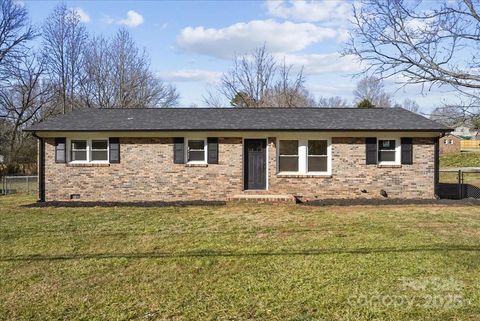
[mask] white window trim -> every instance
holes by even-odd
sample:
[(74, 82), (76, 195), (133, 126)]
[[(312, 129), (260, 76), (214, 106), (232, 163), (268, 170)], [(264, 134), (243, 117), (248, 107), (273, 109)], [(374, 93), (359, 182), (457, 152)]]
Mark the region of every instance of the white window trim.
[[(390, 137), (385, 137), (387, 138), (381, 137), (377, 137), (377, 153), (376, 151), (377, 163), (379, 165), (401, 165), (401, 147), (400, 138)], [(379, 141), (381, 140), (394, 140), (395, 142), (395, 161), (379, 161), (378, 157), (379, 151)]]
[(298, 163), (299, 171), (285, 171), (280, 173), (283, 174), (298, 174), (300, 171), (301, 166), (300, 148), (300, 141), (297, 139), (279, 139), (278, 142), (280, 142), (280, 140), (290, 141), (291, 140), (296, 141), (298, 142), (297, 153), (296, 155), (280, 155), (280, 146), (281, 145), (277, 144), (278, 148), (277, 157), (277, 172), (279, 172), (280, 160), (280, 158), (281, 156), (286, 157), (297, 157), (298, 159)]
[(327, 159), (327, 171), (308, 171), (308, 156), (309, 158), (308, 149), (308, 141), (312, 140), (326, 140), (324, 139), (308, 139), (306, 143), (306, 161), (305, 165), (307, 170), (306, 170), (308, 175), (330, 175), (331, 173), (331, 164), (329, 164), (329, 163), (331, 159), (331, 145), (327, 139), (327, 154), (325, 155), (311, 155), (314, 157), (326, 157)]
[[(67, 144), (66, 148), (67, 156), (67, 163), (72, 164), (109, 164), (110, 161), (109, 156), (110, 156), (110, 152), (109, 139), (107, 138), (67, 138)], [(72, 161), (71, 158), (71, 144), (72, 140), (75, 141), (75, 140), (82, 141), (86, 141), (87, 144), (86, 148), (87, 156), (87, 160), (85, 161)], [(92, 159), (92, 141), (95, 141), (93, 140), (98, 140), (107, 141), (107, 160), (101, 161), (98, 160), (94, 161)]]
[[(205, 138), (186, 138), (184, 139), (185, 141), (184, 155), (186, 162), (186, 164), (208, 164), (208, 150), (207, 139)], [(188, 143), (190, 140), (193, 141), (203, 140), (204, 142), (204, 161), (191, 161), (187, 160), (189, 159), (189, 145)]]
[[(326, 176), (332, 176), (332, 146), (330, 137), (302, 139), (293, 137), (283, 137), (281, 138), (277, 138), (277, 155), (276, 160), (277, 166), (276, 170), (278, 175), (291, 175)], [(308, 172), (308, 140), (327, 140), (327, 171), (321, 172), (316, 171)], [(280, 141), (283, 140), (297, 140), (299, 145), (298, 144), (298, 148), (299, 166), (298, 171), (280, 171), (279, 165)]]

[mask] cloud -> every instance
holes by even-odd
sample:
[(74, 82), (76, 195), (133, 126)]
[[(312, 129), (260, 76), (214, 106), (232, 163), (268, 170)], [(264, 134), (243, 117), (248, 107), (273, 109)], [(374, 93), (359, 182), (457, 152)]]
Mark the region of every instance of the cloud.
[(224, 28), (220, 28), (188, 27), (183, 29), (177, 37), (177, 43), (180, 48), (187, 51), (223, 58), (230, 59), (236, 53), (244, 53), (265, 44), (269, 51), (273, 53), (286, 52), (294, 52), (302, 50), (312, 44), (331, 38), (339, 36), (338, 30), (317, 26), (311, 23), (295, 23), (287, 21), (282, 23), (271, 20), (253, 20), (255, 21), (236, 23)]
[(162, 30), (166, 29), (168, 27), (168, 23), (164, 22), (166, 23), (159, 24), (159, 23), (154, 24), (155, 27), (158, 27)]
[(131, 10), (127, 12), (127, 17), (128, 18), (119, 20), (118, 23), (124, 25), (131, 27), (135, 27), (141, 25), (144, 21), (144, 19), (142, 15), (132, 10)]
[(286, 19), (291, 19), (296, 21), (319, 22), (329, 22), (333, 24), (338, 24), (347, 21), (351, 14), (351, 3), (343, 0), (319, 0), (315, 1), (295, 0), (286, 1), (284, 0), (268, 0), (266, 4), (268, 12), (271, 16)]
[(294, 54), (276, 55), (278, 60), (283, 61), (284, 58), (286, 65), (293, 65), (297, 70), (303, 67), (306, 75), (315, 75), (327, 73), (356, 73), (362, 70), (362, 66), (354, 56), (342, 56), (337, 53), (328, 53), (326, 54)]
[(114, 24), (124, 25), (130, 27), (136, 27), (142, 24), (143, 24), (144, 20), (143, 16), (137, 12), (133, 10), (129, 10), (127, 13), (127, 17), (124, 19), (115, 19), (109, 16), (105, 16), (103, 20), (105, 23), (110, 24)]
[(79, 7), (75, 7), (77, 8), (72, 8), (72, 9), (78, 16), (80, 20), (80, 22), (87, 23), (89, 23), (91, 20), (90, 16), (88, 15), (86, 11)]
[(221, 72), (209, 71), (210, 70), (188, 69), (183, 70), (169, 71), (164, 72), (160, 72), (159, 74), (161, 78), (167, 81), (176, 82), (193, 82), (198, 81), (210, 83), (214, 83), (219, 80), (222, 74)]

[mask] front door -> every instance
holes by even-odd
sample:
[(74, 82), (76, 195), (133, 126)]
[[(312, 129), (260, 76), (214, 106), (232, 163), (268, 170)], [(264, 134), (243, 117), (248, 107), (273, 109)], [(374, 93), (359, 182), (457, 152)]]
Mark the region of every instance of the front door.
[(244, 187), (246, 190), (259, 189), (266, 189), (266, 139), (244, 139)]

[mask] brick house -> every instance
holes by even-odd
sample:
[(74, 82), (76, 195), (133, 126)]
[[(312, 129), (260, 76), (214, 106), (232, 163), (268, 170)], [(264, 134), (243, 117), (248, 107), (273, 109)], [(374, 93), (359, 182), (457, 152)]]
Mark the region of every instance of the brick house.
[(39, 140), (39, 201), (46, 201), (166, 201), (223, 200), (255, 197), (276, 198), (301, 197), (306, 200), (349, 198), (435, 198), (438, 177), (438, 158), (439, 138), (451, 129), (428, 119), (400, 108), (359, 109), (355, 108), (269, 108), (247, 109), (221, 108), (165, 108), (161, 109), (89, 109), (79, 110), (39, 123), (28, 128)]
[(445, 154), (460, 153), (461, 151), (461, 138), (451, 133), (446, 135), (440, 139), (439, 143), (440, 155)]

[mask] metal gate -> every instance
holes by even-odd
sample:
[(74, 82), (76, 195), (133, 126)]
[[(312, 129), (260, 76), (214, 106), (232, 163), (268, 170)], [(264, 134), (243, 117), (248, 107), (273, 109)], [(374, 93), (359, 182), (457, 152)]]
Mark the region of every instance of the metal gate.
[(471, 198), (480, 198), (480, 169), (474, 169), (452, 170), (445, 169), (439, 171), (439, 179), (438, 194), (440, 198), (456, 199)]

